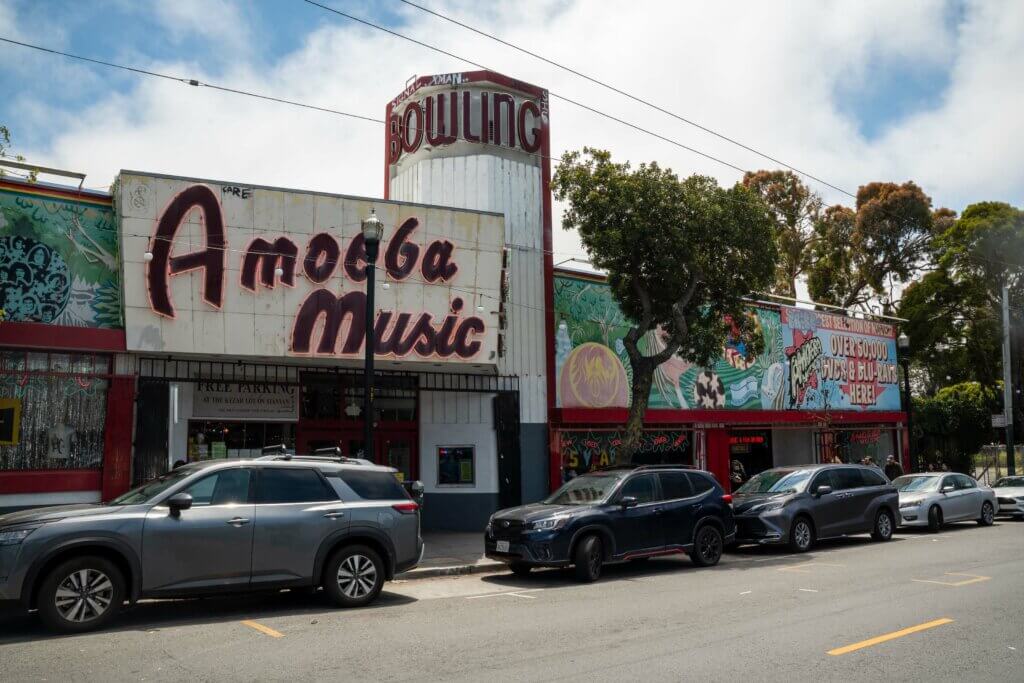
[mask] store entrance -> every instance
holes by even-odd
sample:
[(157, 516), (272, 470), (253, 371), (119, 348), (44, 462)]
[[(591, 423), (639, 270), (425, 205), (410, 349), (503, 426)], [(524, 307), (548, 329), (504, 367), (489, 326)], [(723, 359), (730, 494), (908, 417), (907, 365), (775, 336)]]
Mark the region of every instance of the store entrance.
[(753, 476), (763, 471), (773, 467), (773, 463), (771, 443), (771, 432), (767, 430), (737, 430), (729, 432), (730, 472), (730, 480), (732, 484), (733, 490)]
[(414, 377), (396, 376), (377, 376), (375, 380), (373, 453), (365, 454), (362, 377), (315, 373), (304, 373), (301, 379), (300, 419), (297, 426), (296, 449), (298, 453), (309, 454), (320, 448), (339, 447), (344, 456), (363, 458), (398, 469), (404, 479), (417, 479), (419, 475), (417, 395)]

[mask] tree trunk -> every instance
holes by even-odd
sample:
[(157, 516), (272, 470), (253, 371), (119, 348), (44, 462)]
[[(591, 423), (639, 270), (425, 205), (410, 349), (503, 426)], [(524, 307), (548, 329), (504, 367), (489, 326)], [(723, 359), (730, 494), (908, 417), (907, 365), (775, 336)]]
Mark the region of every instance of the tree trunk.
[(649, 403), (650, 392), (653, 381), (653, 374), (656, 366), (646, 359), (633, 366), (633, 379), (631, 391), (631, 403), (624, 438), (617, 452), (617, 458), (618, 464), (624, 464), (631, 463), (634, 455), (640, 448), (642, 441), (644, 419)]

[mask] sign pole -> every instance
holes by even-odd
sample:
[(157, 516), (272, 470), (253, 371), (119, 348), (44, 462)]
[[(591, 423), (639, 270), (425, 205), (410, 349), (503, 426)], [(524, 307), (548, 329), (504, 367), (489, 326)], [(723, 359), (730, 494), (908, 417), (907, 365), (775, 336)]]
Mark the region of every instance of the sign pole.
[(1004, 279), (1002, 290), (1003, 347), (1002, 352), (1004, 384), (1004, 410), (1006, 425), (1007, 469), (1010, 476), (1015, 475), (1015, 453), (1013, 425), (1013, 388), (1011, 360), (1011, 347), (1008, 282)]

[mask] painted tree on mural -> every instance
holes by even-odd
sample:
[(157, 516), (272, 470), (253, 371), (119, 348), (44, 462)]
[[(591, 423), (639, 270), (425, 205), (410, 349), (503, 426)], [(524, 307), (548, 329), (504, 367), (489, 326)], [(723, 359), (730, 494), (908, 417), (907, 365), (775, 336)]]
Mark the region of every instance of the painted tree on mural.
[[(608, 151), (587, 148), (563, 155), (552, 182), (556, 198), (569, 203), (563, 215), (563, 228), (577, 231), (594, 265), (606, 271), (613, 295), (632, 325), (623, 340), (632, 371), (630, 408), (620, 458), (628, 461), (641, 445), (643, 424), (656, 368), (676, 354), (701, 366), (718, 356), (728, 335), (748, 337), (752, 351), (763, 341), (751, 334), (751, 317), (744, 315), (743, 296), (771, 285), (777, 261), (773, 220), (760, 196), (740, 184), (725, 190), (711, 177), (695, 175), (681, 181), (673, 172), (654, 163), (642, 164), (634, 170), (628, 163), (613, 163)], [(656, 352), (645, 356), (640, 347), (641, 338), (650, 331), (660, 335), (665, 345)]]

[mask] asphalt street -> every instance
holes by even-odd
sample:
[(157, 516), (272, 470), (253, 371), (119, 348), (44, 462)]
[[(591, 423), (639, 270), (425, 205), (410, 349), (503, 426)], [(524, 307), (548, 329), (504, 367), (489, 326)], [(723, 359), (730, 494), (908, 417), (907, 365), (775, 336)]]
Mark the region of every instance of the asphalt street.
[(837, 680), (1013, 681), (1024, 677), (1024, 522), (1000, 521), (990, 529), (962, 523), (941, 533), (905, 532), (880, 545), (863, 536), (829, 542), (799, 557), (768, 548), (740, 549), (711, 569), (696, 569), (682, 556), (608, 568), (600, 582), (581, 586), (566, 572), (544, 570), (524, 579), (504, 573), (391, 583), (375, 606), (351, 611), (330, 610), (318, 597), (286, 593), (221, 599), (145, 602), (130, 610), (107, 632), (62, 637), (50, 635), (33, 616), (4, 616), (0, 622), (0, 676), (6, 681), (318, 680), (571, 681), (632, 680)]

